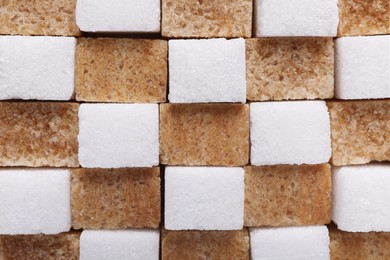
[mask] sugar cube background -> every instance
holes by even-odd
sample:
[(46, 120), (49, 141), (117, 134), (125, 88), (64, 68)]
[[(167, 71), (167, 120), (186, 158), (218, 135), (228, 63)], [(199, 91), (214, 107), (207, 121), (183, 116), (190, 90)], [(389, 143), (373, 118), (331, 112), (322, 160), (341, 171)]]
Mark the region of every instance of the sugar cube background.
[(350, 232), (364, 232), (375, 231), (390, 232), (390, 206), (389, 202), (390, 198), (390, 192), (389, 188), (390, 182), (390, 166), (386, 164), (378, 165), (370, 165), (358, 166), (335, 167), (333, 170), (333, 214), (332, 219), (337, 225), (338, 229)]
[(254, 18), (255, 26), (255, 37), (293, 36), (336, 36), (339, 19), (338, 18), (338, 8), (337, 6), (338, 0), (254, 0), (255, 14)]
[(117, 260), (126, 259), (134, 259), (157, 260), (159, 257), (159, 239), (160, 235), (158, 230), (140, 230), (85, 230), (81, 233), (80, 242), (80, 260), (88, 260), (119, 259)]
[(339, 99), (362, 99), (385, 98), (390, 98), (390, 35), (384, 36), (349, 37), (335, 39), (336, 66), (335, 75), (335, 96)]
[(250, 108), (251, 134), (251, 165), (258, 165), (295, 164), (312, 164), (325, 163), (329, 161), (331, 155), (330, 132), (330, 122), (327, 107), (324, 101), (303, 101), (285, 102), (278, 102), (251, 103)]
[(169, 40), (169, 94), (168, 98), (170, 103), (196, 103), (219, 102), (237, 102), (246, 103), (245, 48), (245, 43), (244, 39), (209, 39), (205, 40)]
[(235, 230), (242, 229), (243, 225), (244, 211), (244, 170), (241, 168), (219, 167), (166, 167), (165, 178), (165, 228), (169, 230)]
[(271, 228), (258, 228), (250, 230), (251, 255), (253, 260), (270, 259), (307, 259), (326, 260), (330, 259), (329, 246), (330, 241), (327, 226), (306, 226), (304, 227), (293, 227)]
[(70, 175), (69, 170), (55, 169), (40, 169), (34, 170), (12, 169), (1, 169), (0, 174), (0, 234), (37, 234), (41, 233), (48, 234), (54, 234), (69, 231), (71, 226), (70, 203)]
[(112, 0), (108, 1), (102, 0), (77, 0), (76, 11), (76, 22), (82, 31), (91, 32), (160, 32), (160, 0)]
[(157, 165), (159, 161), (159, 153), (158, 106), (155, 104), (81, 104), (79, 112), (79, 159), (81, 166), (88, 168), (110, 168), (133, 167), (151, 167)]
[(52, 37), (12, 36), (0, 36), (0, 100), (9, 99), (27, 99), (50, 100), (69, 100), (73, 96), (74, 90), (75, 48), (76, 44), (76, 39), (72, 37)]

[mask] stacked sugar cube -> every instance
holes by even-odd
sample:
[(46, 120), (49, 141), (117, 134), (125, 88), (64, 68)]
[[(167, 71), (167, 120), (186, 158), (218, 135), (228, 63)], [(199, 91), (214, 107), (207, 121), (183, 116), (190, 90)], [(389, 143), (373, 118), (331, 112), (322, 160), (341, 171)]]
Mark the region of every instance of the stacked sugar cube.
[(0, 259), (322, 259), (390, 259), (390, 166), (390, 13), (388, 1), (380, 0), (223, 0), (209, 1), (187, 0), (112, 0), (41, 0), (30, 3), (19, 0), (0, 5)]

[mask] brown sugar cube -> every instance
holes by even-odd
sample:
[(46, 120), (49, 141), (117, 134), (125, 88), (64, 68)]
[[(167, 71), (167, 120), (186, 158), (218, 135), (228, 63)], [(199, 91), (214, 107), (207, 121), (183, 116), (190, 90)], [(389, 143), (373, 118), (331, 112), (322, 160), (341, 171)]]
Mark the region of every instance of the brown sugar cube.
[(170, 165), (182, 165), (239, 166), (247, 164), (249, 159), (249, 106), (240, 104), (160, 104), (160, 163)]
[(256, 39), (246, 39), (246, 59), (247, 99), (254, 101), (302, 99), (323, 99), (332, 98), (334, 94), (334, 47), (332, 38), (256, 38)]
[(224, 259), (238, 259), (242, 260), (249, 259), (249, 236), (248, 232), (245, 228), (244, 230), (232, 231), (172, 231), (162, 230), (162, 260), (168, 259), (172, 260), (177, 259)]
[(390, 34), (390, 0), (339, 0), (338, 4), (339, 8), (339, 17), (338, 36), (350, 36), (367, 35)]
[(41, 0), (37, 1), (15, 0), (2, 0), (0, 3), (0, 35), (37, 35), (60, 36), (76, 36), (80, 35), (80, 31), (76, 24), (75, 19), (76, 0)]
[(244, 225), (249, 227), (272, 226), (305, 226), (310, 225), (325, 224), (331, 222), (331, 171), (329, 163), (319, 165), (287, 165), (265, 166), (256, 167), (252, 166), (245, 167), (245, 195), (244, 218)]
[(153, 40), (114, 38), (79, 38), (76, 51), (76, 98), (78, 101), (101, 102), (122, 102), (145, 103), (154, 103), (165, 102), (166, 98), (167, 78), (167, 41), (163, 40)]
[(330, 225), (329, 229), (330, 241), (330, 254), (332, 260), (343, 260), (347, 259), (354, 260), (381, 260), (390, 259), (390, 233), (378, 232), (367, 232), (363, 233), (357, 232), (345, 232), (337, 229), (334, 225)]
[(79, 244), (80, 236), (80, 232), (69, 232), (67, 233), (63, 233), (56, 235), (8, 235), (0, 236), (0, 259), (5, 260), (29, 260), (34, 259), (57, 260), (78, 260), (80, 252)]
[(167, 37), (182, 38), (215, 38), (226, 37), (231, 38), (238, 37), (242, 37), (246, 38), (251, 37), (252, 27), (252, 0), (216, 0), (212, 1), (194, 0), (162, 0), (162, 35)]
[(108, 169), (78, 169), (72, 170), (71, 177), (71, 194), (72, 224), (73, 228), (78, 229), (82, 228), (87, 229), (111, 229), (138, 228), (158, 228), (160, 221), (160, 171), (158, 167), (153, 168), (130, 168)]
[(37, 167), (44, 166), (61, 167), (65, 166), (70, 167), (78, 167), (78, 143), (77, 139), (78, 131), (78, 110), (79, 106), (77, 103), (49, 102), (0, 102), (0, 166), (26, 166)]
[(328, 102), (328, 106), (330, 114), (332, 149), (332, 154), (331, 163), (337, 166), (356, 164), (365, 164), (374, 161), (390, 161), (390, 100), (368, 100), (366, 101), (336, 101)]

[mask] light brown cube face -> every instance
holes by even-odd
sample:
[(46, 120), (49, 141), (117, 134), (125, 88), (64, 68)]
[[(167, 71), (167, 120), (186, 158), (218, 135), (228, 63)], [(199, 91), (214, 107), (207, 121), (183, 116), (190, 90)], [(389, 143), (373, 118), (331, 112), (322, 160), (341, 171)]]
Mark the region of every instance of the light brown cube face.
[(366, 101), (333, 101), (328, 103), (331, 125), (332, 153), (331, 163), (337, 166), (357, 164), (365, 164), (374, 161), (390, 161), (390, 100), (368, 100)]
[(198, 165), (241, 166), (247, 164), (249, 159), (249, 106), (238, 104), (161, 104), (160, 109), (160, 163), (168, 165)]
[(37, 35), (60, 36), (76, 36), (80, 34), (79, 29), (76, 24), (75, 19), (76, 0), (42, 0), (36, 1), (14, 0), (2, 0), (0, 4), (0, 35), (10, 34), (11, 35)]
[(153, 40), (109, 38), (78, 38), (76, 54), (76, 98), (78, 101), (99, 102), (122, 102), (145, 103), (154, 103), (165, 102), (166, 98), (167, 78), (167, 41), (163, 40)]
[(78, 143), (77, 139), (78, 131), (78, 111), (79, 105), (75, 103), (49, 102), (0, 102), (0, 166), (22, 166), (39, 167), (43, 166), (58, 167), (78, 167)]
[(78, 229), (113, 229), (136, 228), (158, 228), (160, 221), (160, 171), (158, 167), (153, 168), (140, 168), (98, 169), (78, 169), (72, 170), (71, 177), (71, 192), (72, 224), (73, 228)]
[(319, 165), (288, 165), (266, 166), (257, 167), (253, 166), (249, 166), (245, 167), (245, 202), (244, 225), (250, 227), (273, 226), (296, 226), (326, 224), (330, 222), (331, 218), (331, 172), (329, 163)]
[(334, 51), (332, 38), (259, 38), (255, 39), (246, 39), (246, 46), (247, 99), (254, 101), (281, 100), (314, 99), (323, 99), (332, 98), (334, 94)]
[(166, 0), (162, 0), (162, 35), (167, 37), (182, 38), (218, 38), (225, 37), (229, 38), (238, 37), (251, 37), (252, 23), (252, 0)]
[(244, 230), (232, 231), (172, 231), (162, 230), (162, 260), (187, 259), (236, 259), (249, 260), (249, 236), (248, 232), (245, 228)]
[(339, 0), (338, 7), (339, 5), (339, 18), (338, 35), (339, 37), (346, 36), (371, 35), (382, 34), (390, 34), (390, 1), (386, 0)]

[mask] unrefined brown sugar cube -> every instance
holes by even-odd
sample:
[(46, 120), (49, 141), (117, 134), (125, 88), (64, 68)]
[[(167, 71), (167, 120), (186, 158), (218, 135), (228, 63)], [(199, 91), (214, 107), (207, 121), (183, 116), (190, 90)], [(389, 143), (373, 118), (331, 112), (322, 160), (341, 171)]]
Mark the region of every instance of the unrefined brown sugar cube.
[(78, 143), (77, 139), (78, 131), (78, 110), (79, 106), (77, 103), (49, 102), (1, 102), (0, 107), (0, 166), (22, 166), (39, 167), (43, 166), (60, 167), (78, 167)]
[(322, 164), (318, 165), (287, 165), (265, 166), (258, 167), (250, 166), (245, 166), (245, 202), (244, 225), (249, 227), (272, 226), (303, 226), (325, 224), (330, 222), (331, 218), (331, 172), (329, 164)]
[(160, 221), (160, 171), (158, 167), (152, 168), (130, 168), (108, 169), (78, 169), (72, 170), (71, 177), (71, 192), (72, 224), (73, 228), (78, 229), (114, 229), (137, 228), (158, 228)]
[(160, 160), (162, 164), (171, 165), (198, 165), (241, 166), (247, 164), (249, 159), (249, 105), (232, 104), (160, 104)]
[(80, 34), (80, 31), (75, 22), (75, 18), (76, 0), (42, 0), (36, 1), (14, 0), (2, 0), (0, 4), (0, 34), (19, 35), (32, 35), (65, 36), (76, 36)]
[(254, 101), (279, 100), (316, 99), (325, 99), (332, 98), (334, 94), (334, 51), (332, 38), (256, 38), (256, 39), (246, 39), (247, 99)]
[(330, 114), (332, 149), (332, 156), (331, 160), (332, 164), (339, 166), (357, 164), (365, 164), (372, 161), (390, 161), (390, 100), (368, 100), (366, 101), (336, 101), (328, 102), (328, 106)]
[(252, 0), (216, 0), (212, 1), (196, 0), (162, 0), (162, 35), (167, 37), (182, 38), (214, 38), (229, 37), (227, 38), (242, 37), (247, 38), (251, 36), (252, 28)]
[(250, 259), (249, 252), (249, 235), (247, 229), (235, 231), (172, 231), (162, 230), (162, 260), (187, 259), (237, 259), (248, 260)]
[(153, 40), (118, 38), (79, 38), (76, 51), (76, 98), (78, 101), (99, 102), (120, 102), (143, 103), (154, 103), (165, 102), (166, 98), (167, 78), (167, 41), (163, 40)]

